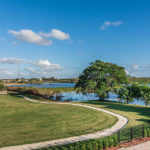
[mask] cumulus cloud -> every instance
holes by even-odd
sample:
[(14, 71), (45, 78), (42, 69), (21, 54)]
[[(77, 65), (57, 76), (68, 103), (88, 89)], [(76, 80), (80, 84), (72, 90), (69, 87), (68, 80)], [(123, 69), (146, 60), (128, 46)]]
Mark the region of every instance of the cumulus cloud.
[(19, 31), (9, 30), (8, 32), (9, 34), (13, 34), (18, 40), (25, 42), (27, 42), (40, 45), (47, 45), (45, 46), (50, 45), (52, 44), (52, 41), (48, 39), (43, 38), (43, 37), (36, 33), (31, 30), (25, 29)]
[(121, 21), (112, 22), (110, 21), (105, 21), (101, 27), (101, 30), (105, 30), (107, 27), (114, 26), (118, 26), (124, 23)]
[(57, 29), (52, 29), (50, 33), (45, 33), (41, 32), (40, 34), (43, 36), (47, 37), (51, 37), (59, 40), (66, 40), (70, 38), (70, 35), (67, 33), (65, 33)]
[[(37, 76), (35, 77), (42, 76), (51, 76), (55, 74), (56, 74), (63, 69), (64, 69), (61, 65), (53, 63), (52, 63), (48, 60), (40, 59), (36, 61), (22, 59), (14, 58), (0, 58), (0, 64), (21, 64), (23, 63), (22, 67), (23, 66), (25, 65), (24, 70), (26, 72), (22, 73), (21, 71), (21, 75), (26, 75), (26, 77), (30, 77), (35, 76), (33, 77)], [(16, 71), (17, 73), (17, 70)], [(6, 75), (6, 72), (5, 73)]]
[[(23, 42), (26, 42), (34, 44), (47, 46), (52, 44), (52, 40), (48, 38), (54, 38), (60, 40), (65, 40), (70, 39), (70, 35), (69, 34), (64, 32), (57, 29), (52, 29), (51, 32), (47, 33), (41, 32), (43, 31), (36, 33), (33, 31), (29, 29), (23, 29), (19, 31), (12, 30), (8, 30), (8, 33), (13, 35), (13, 37), (14, 35), (16, 39)], [(16, 41), (12, 43), (14, 44), (15, 45), (16, 45)]]
[(150, 65), (149, 64), (145, 65), (133, 64), (128, 64), (125, 68), (126, 71), (128, 75), (140, 77), (149, 77), (150, 75)]
[(30, 61), (30, 65), (31, 64), (38, 67), (42, 68), (46, 70), (56, 70), (63, 69), (63, 67), (62, 67), (58, 64), (53, 64), (47, 60), (39, 59), (41, 60), (35, 61), (37, 62)]

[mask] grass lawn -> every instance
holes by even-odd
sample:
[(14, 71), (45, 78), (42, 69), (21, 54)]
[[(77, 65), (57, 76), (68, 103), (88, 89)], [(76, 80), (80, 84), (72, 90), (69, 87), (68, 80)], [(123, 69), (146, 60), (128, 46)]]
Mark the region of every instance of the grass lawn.
[(24, 98), (19, 97), (15, 94), (10, 94), (8, 95), (0, 95), (0, 147), (30, 143), (38, 142), (62, 138), (74, 136), (83, 134), (90, 133), (97, 131), (102, 130), (111, 126), (117, 122), (117, 118), (114, 117), (105, 113), (94, 110), (87, 108), (76, 106), (67, 105), (51, 104), (42, 104), (34, 103), (24, 100)]
[(147, 111), (150, 109), (150, 107), (143, 106), (137, 105), (125, 104), (117, 102), (111, 102), (105, 101), (107, 102), (93, 101), (88, 101), (86, 102), (81, 102), (79, 103), (83, 103), (87, 105), (92, 105), (92, 106), (108, 110), (122, 115), (123, 116), (127, 117), (129, 120), (129, 121), (126, 127), (129, 127), (138, 125), (146, 123), (150, 123), (150, 112)]

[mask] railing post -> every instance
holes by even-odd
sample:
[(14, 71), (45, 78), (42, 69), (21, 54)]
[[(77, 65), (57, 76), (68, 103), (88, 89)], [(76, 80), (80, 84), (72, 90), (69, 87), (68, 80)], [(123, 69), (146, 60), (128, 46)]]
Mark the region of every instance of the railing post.
[(144, 138), (144, 124), (142, 124), (142, 135)]
[(118, 143), (120, 143), (120, 129), (117, 133), (118, 139)]
[(131, 126), (130, 131), (130, 132), (131, 142), (133, 138), (133, 128)]

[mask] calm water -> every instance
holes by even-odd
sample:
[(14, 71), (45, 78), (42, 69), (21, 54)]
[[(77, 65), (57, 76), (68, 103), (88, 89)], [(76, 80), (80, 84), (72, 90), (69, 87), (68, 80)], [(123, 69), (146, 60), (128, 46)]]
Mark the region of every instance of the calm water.
[(49, 83), (51, 84), (47, 83), (43, 83), (45, 84), (30, 84), (20, 85), (16, 85), (14, 86), (21, 87), (31, 87), (44, 88), (51, 88), (64, 87), (74, 87), (75, 85), (75, 83)]
[[(84, 94), (73, 92), (64, 92), (60, 94), (62, 95), (61, 101), (67, 101), (65, 100), (74, 101), (81, 101), (94, 100), (98, 100), (98, 96), (97, 98), (95, 94), (82, 95)], [(47, 84), (49, 83), (45, 83), (43, 84), (34, 84), (18, 85), (15, 86), (19, 87), (31, 87), (46, 88), (50, 88), (65, 87), (74, 87), (75, 85), (75, 83), (55, 83)], [(118, 101), (117, 99), (117, 95), (112, 93), (110, 93), (110, 97), (106, 99), (109, 100), (114, 101)], [(139, 100), (138, 102), (135, 98), (135, 101), (132, 103), (130, 104), (145, 105), (144, 102)], [(55, 97), (54, 98), (55, 100)]]

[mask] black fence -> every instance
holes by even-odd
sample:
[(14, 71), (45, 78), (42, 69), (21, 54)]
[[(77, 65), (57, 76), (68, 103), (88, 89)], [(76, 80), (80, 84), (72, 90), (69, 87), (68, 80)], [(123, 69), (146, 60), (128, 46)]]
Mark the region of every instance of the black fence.
[(150, 135), (150, 124), (142, 124), (144, 125), (140, 125), (128, 128), (124, 128), (119, 131), (118, 130), (117, 136), (118, 134), (118, 141), (120, 142), (133, 141), (131, 140), (136, 139), (144, 137), (149, 137)]

